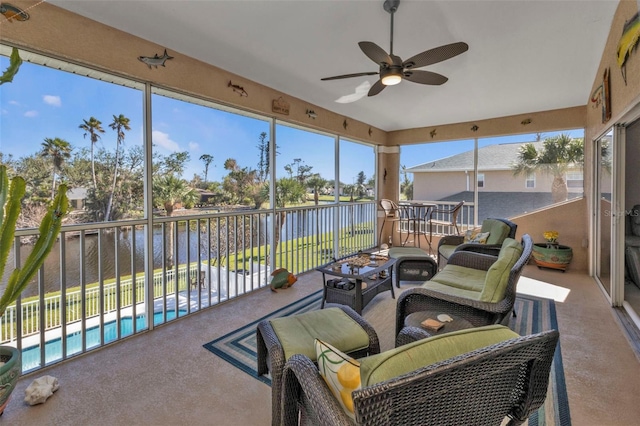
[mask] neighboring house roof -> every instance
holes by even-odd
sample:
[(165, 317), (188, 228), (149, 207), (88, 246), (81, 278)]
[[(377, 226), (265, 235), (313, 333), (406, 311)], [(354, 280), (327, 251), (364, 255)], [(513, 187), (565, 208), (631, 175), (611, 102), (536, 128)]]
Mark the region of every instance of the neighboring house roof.
[[(510, 170), (512, 165), (516, 163), (520, 147), (527, 143), (532, 143), (539, 150), (543, 145), (543, 141), (536, 142), (528, 142), (497, 144), (478, 148), (478, 170), (482, 171), (497, 170)], [(421, 172), (433, 172), (473, 170), (474, 160), (474, 150), (470, 150), (465, 152), (441, 159), (411, 167), (406, 169), (406, 172), (412, 173)]]
[[(478, 192), (478, 218), (480, 223), (487, 218), (511, 218), (543, 208), (553, 204), (552, 195), (550, 192)], [(446, 201), (455, 202), (464, 201), (468, 203), (473, 202), (474, 198), (474, 191), (463, 191), (443, 198), (437, 201)], [(583, 193), (568, 193), (568, 199), (572, 199), (582, 197)]]

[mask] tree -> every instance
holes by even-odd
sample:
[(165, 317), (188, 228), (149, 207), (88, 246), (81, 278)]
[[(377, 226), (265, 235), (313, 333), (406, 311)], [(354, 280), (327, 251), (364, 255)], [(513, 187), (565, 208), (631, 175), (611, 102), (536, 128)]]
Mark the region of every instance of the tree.
[(406, 199), (409, 200), (413, 199), (413, 182), (408, 178), (408, 174), (406, 171), (406, 166), (403, 165), (402, 168), (403, 179), (401, 183), (400, 188), (401, 193), (405, 195)]
[(328, 181), (324, 179), (318, 174), (313, 174), (308, 178), (306, 183), (307, 187), (312, 189), (314, 194), (314, 202), (316, 206), (319, 204), (319, 193), (322, 189), (326, 188)]
[(538, 150), (533, 143), (528, 143), (521, 146), (518, 154), (517, 161), (512, 167), (514, 175), (527, 174), (539, 171), (553, 176), (552, 189), (551, 187), (552, 198), (554, 203), (565, 201), (568, 196), (568, 190), (565, 179), (565, 174), (567, 170), (573, 167), (582, 167), (584, 160), (584, 147), (582, 138), (573, 139), (567, 134), (561, 134), (561, 135), (544, 139), (542, 148)]
[(62, 164), (71, 157), (72, 147), (68, 141), (58, 138), (45, 138), (43, 143), (41, 144), (42, 150), (40, 154), (43, 158), (47, 158), (52, 160), (52, 180), (51, 199), (53, 199), (55, 195), (56, 183), (56, 179), (61, 170)]
[(182, 176), (185, 168), (185, 164), (190, 160), (190, 154), (185, 151), (183, 152), (175, 152), (164, 158), (164, 159), (161, 165), (161, 170), (163, 174), (171, 175)]
[(223, 187), (225, 191), (230, 197), (232, 202), (239, 204), (244, 204), (250, 201), (255, 205), (258, 201), (255, 195), (262, 193), (261, 188), (263, 184), (258, 181), (256, 170), (249, 169), (248, 167), (241, 168), (235, 159), (230, 158), (225, 161), (224, 166), (225, 170), (229, 171), (228, 175), (223, 180)]
[(121, 114), (118, 116), (113, 115), (113, 121), (109, 125), (110, 128), (116, 131), (117, 137), (114, 173), (111, 191), (109, 197), (104, 219), (107, 221), (111, 219), (111, 215), (113, 200), (117, 182), (119, 165), (121, 160), (120, 159), (121, 146), (124, 142), (125, 135), (124, 130), (128, 131), (131, 129), (129, 125), (130, 119)]
[[(194, 189), (189, 187), (185, 181), (173, 175), (164, 175), (153, 180), (153, 202), (156, 207), (164, 207), (167, 217), (172, 217), (176, 204), (181, 203), (189, 204), (198, 200), (199, 194)], [(170, 266), (173, 266), (173, 222), (169, 222), (169, 235), (167, 239), (168, 244), (167, 255), (167, 261)]]
[(86, 138), (87, 134), (91, 135), (90, 136), (91, 146), (91, 154), (92, 176), (93, 180), (94, 188), (97, 192), (97, 183), (95, 170), (94, 155), (94, 146), (100, 138), (99, 133), (104, 133), (105, 131), (101, 126), (102, 122), (91, 116), (89, 120), (83, 119), (83, 123), (78, 127), (86, 131), (83, 136)]
[(269, 156), (269, 142), (266, 138), (268, 133), (262, 131), (259, 136), (259, 143), (257, 147), (259, 150), (258, 173), (259, 179), (263, 182), (269, 179), (269, 165), (270, 161)]
[(214, 159), (215, 158), (211, 155), (207, 154), (202, 154), (199, 159), (204, 162), (205, 167), (204, 172), (204, 185), (206, 186), (207, 183), (208, 171), (210, 165)]

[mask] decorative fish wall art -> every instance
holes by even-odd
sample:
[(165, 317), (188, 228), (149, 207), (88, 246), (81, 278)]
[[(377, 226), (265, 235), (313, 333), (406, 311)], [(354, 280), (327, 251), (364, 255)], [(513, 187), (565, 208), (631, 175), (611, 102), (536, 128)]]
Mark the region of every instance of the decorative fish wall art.
[(159, 66), (165, 66), (165, 62), (170, 59), (173, 59), (173, 57), (169, 56), (165, 48), (164, 53), (161, 57), (156, 53), (153, 57), (143, 56), (139, 56), (137, 59), (144, 63), (150, 68), (154, 67), (156, 68)]
[(27, 12), (20, 8), (11, 4), (7, 3), (0, 3), (0, 12), (9, 22), (13, 22), (13, 18), (17, 21), (21, 21), (22, 22), (28, 20), (30, 16)]
[(236, 84), (232, 84), (232, 81), (229, 81), (228, 86), (229, 87), (231, 87), (233, 91), (237, 93), (242, 97), (248, 97), (248, 94), (243, 87)]
[(626, 63), (630, 54), (635, 48), (640, 38), (640, 19), (639, 12), (634, 15), (630, 20), (626, 21), (623, 27), (623, 32), (618, 44), (617, 55), (617, 63), (620, 68), (625, 84), (627, 83), (626, 76)]

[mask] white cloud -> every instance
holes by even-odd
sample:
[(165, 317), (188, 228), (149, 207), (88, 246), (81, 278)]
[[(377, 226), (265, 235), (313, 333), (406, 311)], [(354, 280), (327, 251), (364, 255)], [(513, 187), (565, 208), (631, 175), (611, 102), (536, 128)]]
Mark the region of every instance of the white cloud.
[(58, 107), (62, 106), (61, 105), (61, 99), (59, 96), (51, 95), (43, 95), (43, 100), (46, 104)]
[(195, 142), (189, 142), (188, 146), (190, 151), (195, 151), (199, 150), (199, 144)]
[(34, 110), (31, 110), (24, 113), (25, 118), (26, 117), (31, 118), (38, 116), (38, 111)]
[(16, 100), (13, 100), (9, 101), (10, 106), (11, 105), (15, 105), (19, 106), (20, 105), (19, 102), (15, 101)]
[(156, 130), (152, 130), (152, 142), (156, 145), (172, 152), (176, 152), (179, 151), (179, 147), (178, 143), (170, 139), (169, 134)]
[(8, 110), (4, 109), (3, 108), (0, 112), (0, 114), (4, 115), (8, 114)]

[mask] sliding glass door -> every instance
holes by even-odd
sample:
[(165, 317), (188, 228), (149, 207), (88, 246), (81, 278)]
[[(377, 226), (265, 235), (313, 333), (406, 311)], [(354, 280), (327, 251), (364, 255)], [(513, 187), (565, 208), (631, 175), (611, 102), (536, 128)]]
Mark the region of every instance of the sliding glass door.
[(613, 129), (595, 141), (594, 158), (595, 169), (594, 174), (594, 218), (595, 276), (607, 294), (611, 297), (611, 257), (612, 201), (612, 165)]

